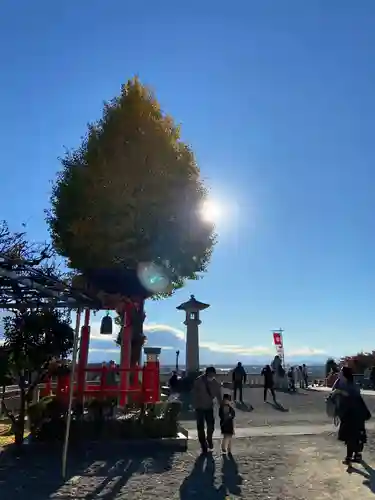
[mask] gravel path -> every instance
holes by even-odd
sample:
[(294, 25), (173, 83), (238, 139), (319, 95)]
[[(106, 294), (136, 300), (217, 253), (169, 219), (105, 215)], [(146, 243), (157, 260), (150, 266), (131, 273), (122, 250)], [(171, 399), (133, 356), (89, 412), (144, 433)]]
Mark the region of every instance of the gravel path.
[(32, 460), (27, 456), (17, 460), (4, 456), (0, 461), (0, 488), (2, 500), (45, 500), (49, 499), (64, 500), (98, 499), (105, 500), (149, 500), (158, 497), (164, 500), (209, 500), (241, 497), (250, 500), (352, 500), (354, 495), (363, 500), (373, 499), (375, 490), (375, 474), (371, 467), (375, 462), (374, 435), (370, 435), (370, 443), (365, 456), (368, 465), (356, 467), (351, 475), (341, 463), (344, 450), (332, 434), (321, 436), (266, 437), (236, 440), (234, 450), (234, 460), (223, 459), (216, 449), (212, 457), (201, 459), (196, 441), (189, 444), (189, 452), (181, 454), (160, 453), (148, 455), (119, 453), (107, 448), (75, 455), (70, 460), (70, 479), (63, 485), (59, 478), (60, 459), (58, 454), (33, 453)]
[[(162, 500), (219, 500), (240, 498), (255, 500), (350, 500), (357, 498), (364, 500), (374, 499), (375, 483), (375, 432), (369, 431), (369, 443), (365, 451), (366, 462), (349, 473), (341, 462), (345, 450), (337, 440), (332, 427), (330, 432), (305, 435), (298, 434), (305, 424), (314, 430), (330, 421), (325, 414), (325, 395), (319, 392), (305, 391), (295, 395), (279, 393), (277, 398), (287, 411), (279, 411), (262, 401), (263, 397), (261, 389), (250, 389), (245, 392), (245, 401), (251, 402), (255, 407), (254, 411), (237, 411), (238, 434), (234, 444), (234, 460), (224, 459), (219, 454), (219, 442), (215, 441), (216, 451), (211, 457), (200, 458), (197, 440), (189, 441), (189, 452), (176, 454), (161, 451), (145, 454), (107, 445), (82, 452), (72, 451), (69, 461), (69, 479), (64, 484), (61, 480), (61, 450), (27, 447), (23, 456), (17, 460), (6, 453), (0, 454), (0, 500), (149, 500), (158, 497)], [(375, 398), (366, 398), (371, 411), (375, 416)], [(249, 438), (245, 431), (250, 428), (256, 430), (255, 437)], [(183, 423), (192, 429), (195, 425), (191, 419)], [(288, 428), (292, 430), (291, 435), (284, 435)]]

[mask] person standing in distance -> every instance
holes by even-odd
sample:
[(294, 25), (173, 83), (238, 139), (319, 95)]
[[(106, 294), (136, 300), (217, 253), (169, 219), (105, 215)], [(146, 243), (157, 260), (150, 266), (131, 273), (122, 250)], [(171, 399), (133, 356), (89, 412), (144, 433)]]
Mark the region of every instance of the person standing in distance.
[(264, 378), (264, 403), (268, 402), (267, 401), (267, 397), (268, 391), (270, 391), (274, 402), (277, 406), (276, 396), (274, 388), (274, 375), (270, 365), (266, 365), (262, 370), (261, 374)]
[(302, 368), (303, 377), (305, 388), (306, 389), (308, 389), (308, 370), (306, 365), (304, 364), (303, 363)]
[(233, 397), (234, 401), (237, 401), (237, 390), (239, 393), (239, 400), (242, 404), (243, 402), (243, 386), (246, 382), (246, 376), (247, 378), (246, 372), (241, 362), (238, 362), (238, 363), (234, 370), (233, 371), (232, 375), (233, 389)]
[[(205, 373), (196, 379), (193, 386), (192, 397), (193, 405), (195, 409), (198, 437), (201, 447), (202, 453), (212, 452), (214, 447), (213, 444), (213, 436), (215, 425), (214, 406), (214, 400), (215, 398), (220, 406), (222, 400), (221, 387), (220, 383), (216, 380), (216, 369), (212, 366), (206, 368)], [(207, 427), (207, 433), (206, 435), (205, 426)]]

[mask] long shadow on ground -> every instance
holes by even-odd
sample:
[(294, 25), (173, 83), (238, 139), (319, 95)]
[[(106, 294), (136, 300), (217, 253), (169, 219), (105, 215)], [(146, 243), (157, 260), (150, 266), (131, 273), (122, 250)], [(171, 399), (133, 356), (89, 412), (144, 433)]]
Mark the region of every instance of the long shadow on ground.
[(235, 404), (235, 408), (244, 412), (251, 412), (254, 410), (253, 406), (247, 403), (243, 402), (236, 402)]
[(368, 464), (364, 461), (363, 460), (361, 464), (364, 470), (362, 470), (356, 467), (352, 466), (347, 469), (348, 474), (349, 473), (354, 473), (360, 475), (365, 479), (363, 483), (363, 484), (369, 488), (371, 492), (375, 494), (375, 472), (373, 468)]
[(268, 404), (274, 408), (276, 410), (282, 412), (289, 412), (289, 409), (284, 407), (281, 403), (275, 403), (267, 402), (267, 404)]
[(160, 451), (135, 449), (127, 451), (122, 447), (114, 447), (109, 443), (104, 446), (96, 447), (86, 451), (74, 449), (69, 457), (67, 481), (63, 481), (61, 475), (61, 449), (37, 448), (31, 446), (18, 457), (10, 452), (3, 452), (0, 456), (0, 484), (1, 498), (16, 500), (44, 500), (55, 498), (59, 500), (77, 499), (93, 500), (99, 497), (103, 500), (114, 500), (134, 473), (149, 474), (160, 474), (171, 469), (174, 452), (166, 450)]
[(215, 461), (212, 455), (201, 455), (196, 460), (192, 471), (183, 482), (180, 487), (180, 500), (224, 500), (232, 497), (230, 495), (241, 496), (241, 490), (240, 486), (242, 482), (242, 478), (238, 473), (238, 467), (233, 457), (223, 457), (221, 485), (215, 485)]

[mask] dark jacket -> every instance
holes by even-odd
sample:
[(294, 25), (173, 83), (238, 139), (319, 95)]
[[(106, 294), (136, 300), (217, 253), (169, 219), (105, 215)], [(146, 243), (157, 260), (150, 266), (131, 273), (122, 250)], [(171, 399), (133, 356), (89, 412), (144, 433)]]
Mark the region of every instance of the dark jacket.
[(340, 424), (338, 436), (338, 439), (345, 442), (359, 440), (366, 442), (365, 422), (371, 418), (371, 414), (367, 407), (367, 406), (360, 393), (357, 390), (349, 391), (338, 390), (334, 392), (337, 393), (337, 414), (340, 419)]
[(234, 425), (235, 411), (232, 406), (228, 405), (225, 405), (221, 404), (219, 410), (219, 415), (221, 432), (224, 434), (229, 435), (233, 435), (234, 431)]
[(271, 388), (273, 388), (274, 384), (273, 371), (264, 367), (262, 370), (261, 375), (265, 376), (264, 377), (264, 387)]
[(201, 375), (195, 380), (192, 393), (193, 405), (195, 409), (209, 409), (213, 408), (213, 402), (215, 397), (220, 405), (221, 402), (221, 386), (219, 382), (215, 379), (209, 381), (206, 375)]
[(236, 367), (233, 371), (232, 375), (232, 379), (233, 383), (241, 384), (245, 384), (246, 383), (246, 379), (247, 377), (246, 372), (242, 365), (238, 366), (236, 366)]

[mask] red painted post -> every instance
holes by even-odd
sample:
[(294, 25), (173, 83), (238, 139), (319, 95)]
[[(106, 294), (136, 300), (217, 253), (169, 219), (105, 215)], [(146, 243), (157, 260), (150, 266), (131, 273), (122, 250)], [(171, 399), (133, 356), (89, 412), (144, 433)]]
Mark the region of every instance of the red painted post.
[(142, 403), (146, 403), (151, 401), (151, 391), (150, 393), (151, 386), (152, 374), (150, 374), (150, 369), (149, 365), (146, 361), (143, 368), (142, 381)]
[(103, 400), (106, 395), (106, 388), (107, 370), (108, 372), (107, 367), (105, 363), (103, 363), (100, 378), (100, 387), (99, 398)]
[(77, 401), (82, 404), (84, 396), (86, 374), (85, 370), (86, 370), (88, 362), (88, 358), (90, 337), (90, 308), (85, 310), (84, 324), (81, 329), (81, 337), (79, 355), (77, 375)]
[(159, 359), (157, 359), (157, 360), (154, 364), (155, 373), (154, 378), (154, 401), (156, 402), (160, 401), (160, 366)]
[(145, 378), (144, 383), (144, 389), (146, 396), (146, 401), (153, 402), (160, 401), (160, 370), (159, 357), (161, 349), (159, 348), (145, 347), (144, 351), (146, 355), (146, 361), (144, 373)]

